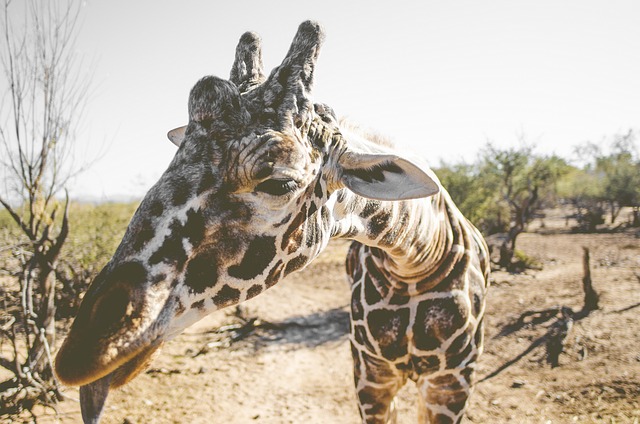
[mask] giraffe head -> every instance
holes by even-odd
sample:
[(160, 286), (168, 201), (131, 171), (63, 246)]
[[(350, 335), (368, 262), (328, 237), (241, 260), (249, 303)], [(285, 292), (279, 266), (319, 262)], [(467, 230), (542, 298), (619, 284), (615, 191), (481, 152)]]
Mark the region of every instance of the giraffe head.
[(320, 25), (305, 21), (300, 27), (283, 62), (267, 78), (263, 75), (259, 39), (253, 32), (241, 36), (229, 81), (211, 76), (199, 80), (189, 95), (189, 125), (172, 131), (169, 136), (179, 148), (167, 170), (146, 195), (132, 219), (115, 255), (91, 284), (68, 335), (56, 358), (56, 371), (63, 384), (87, 385), (107, 376), (110, 387), (122, 385), (139, 373), (162, 343), (210, 312), (254, 297), (314, 259), (333, 235), (335, 219), (331, 208), (333, 193), (348, 189), (361, 196), (385, 200), (425, 197), (439, 190), (431, 177), (407, 160), (390, 154), (368, 152), (351, 148), (342, 136), (328, 108), (314, 105), (310, 96), (316, 62), (323, 36)]

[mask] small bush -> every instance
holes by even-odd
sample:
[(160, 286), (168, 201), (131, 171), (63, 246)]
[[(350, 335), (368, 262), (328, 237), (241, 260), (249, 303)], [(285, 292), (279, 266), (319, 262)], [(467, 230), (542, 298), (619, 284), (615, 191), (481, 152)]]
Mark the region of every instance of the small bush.
[(578, 209), (578, 212), (574, 216), (578, 225), (572, 229), (574, 232), (583, 233), (591, 233), (596, 232), (597, 226), (605, 223), (604, 215), (605, 213), (604, 208), (598, 205), (592, 205), (583, 209)]
[(522, 250), (515, 249), (513, 260), (509, 268), (510, 272), (522, 272), (528, 269), (541, 270), (543, 267), (541, 262), (535, 258), (526, 254)]

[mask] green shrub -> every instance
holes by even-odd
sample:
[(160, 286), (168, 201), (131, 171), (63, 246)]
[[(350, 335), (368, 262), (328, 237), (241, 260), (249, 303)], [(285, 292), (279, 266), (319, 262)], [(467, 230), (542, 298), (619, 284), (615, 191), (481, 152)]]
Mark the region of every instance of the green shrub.
[(543, 268), (541, 262), (537, 259), (524, 253), (523, 251), (516, 249), (514, 252), (513, 262), (512, 262), (510, 271), (522, 272), (527, 269), (540, 270)]

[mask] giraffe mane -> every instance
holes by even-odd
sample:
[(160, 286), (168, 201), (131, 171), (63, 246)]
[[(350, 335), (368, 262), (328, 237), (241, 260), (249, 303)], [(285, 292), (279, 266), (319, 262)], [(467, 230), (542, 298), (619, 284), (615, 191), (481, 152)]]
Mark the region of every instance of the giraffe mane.
[(340, 117), (338, 121), (340, 129), (345, 129), (357, 134), (371, 142), (378, 145), (390, 148), (394, 148), (395, 144), (390, 137), (374, 129), (363, 126), (347, 117)]

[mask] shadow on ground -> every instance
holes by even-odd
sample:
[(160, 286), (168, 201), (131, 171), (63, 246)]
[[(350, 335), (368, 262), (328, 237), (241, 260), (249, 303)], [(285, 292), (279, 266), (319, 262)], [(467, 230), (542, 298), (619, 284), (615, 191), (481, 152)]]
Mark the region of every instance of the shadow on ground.
[(349, 329), (349, 312), (343, 308), (335, 308), (303, 316), (294, 316), (279, 322), (261, 322), (256, 327), (254, 348), (258, 350), (271, 346), (280, 346), (290, 350), (294, 350), (302, 348), (314, 348), (328, 343), (341, 342), (348, 337)]
[(267, 321), (255, 316), (247, 316), (243, 308), (237, 308), (235, 313), (230, 323), (206, 332), (189, 335), (198, 337), (207, 336), (208, 340), (196, 353), (188, 354), (194, 357), (208, 353), (212, 350), (229, 349), (246, 349), (256, 353), (269, 349), (281, 349), (287, 351), (302, 349), (310, 349), (333, 343), (341, 343), (347, 339), (349, 331), (349, 314), (345, 306), (306, 315), (297, 315), (278, 322)]

